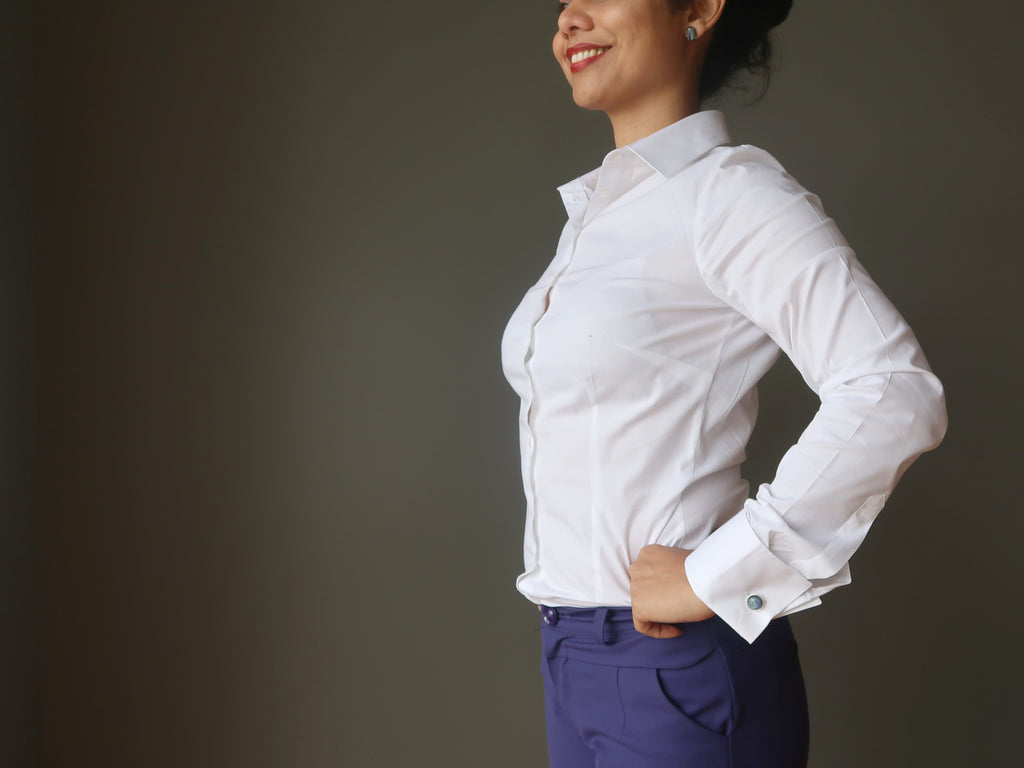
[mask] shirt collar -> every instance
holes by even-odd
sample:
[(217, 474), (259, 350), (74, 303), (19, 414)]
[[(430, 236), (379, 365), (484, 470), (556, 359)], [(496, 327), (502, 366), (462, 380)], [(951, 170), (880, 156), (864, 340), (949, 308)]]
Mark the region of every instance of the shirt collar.
[[(601, 211), (620, 200), (623, 193), (644, 176), (637, 164), (637, 160), (664, 178), (673, 176), (717, 146), (728, 144), (730, 140), (722, 113), (718, 111), (706, 111), (693, 114), (631, 144), (608, 153), (600, 167), (557, 188), (569, 217), (578, 227), (586, 218), (591, 219)], [(591, 198), (599, 184), (604, 184), (603, 196), (592, 205)], [(621, 164), (628, 158), (634, 158), (631, 163)]]
[(664, 177), (668, 178), (676, 174), (715, 147), (731, 143), (723, 114), (715, 109), (695, 113), (633, 143), (627, 147)]

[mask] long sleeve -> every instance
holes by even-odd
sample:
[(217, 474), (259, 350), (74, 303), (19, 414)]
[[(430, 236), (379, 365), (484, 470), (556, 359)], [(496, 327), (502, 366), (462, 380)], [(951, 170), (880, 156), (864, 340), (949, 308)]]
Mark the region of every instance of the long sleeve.
[(766, 154), (751, 148), (749, 153), (732, 154), (701, 192), (692, 244), (707, 287), (769, 336), (789, 356), (822, 404), (796, 444), (784, 456), (771, 483), (761, 485), (755, 497), (703, 541), (687, 559), (687, 575), (698, 597), (751, 643), (773, 617), (816, 604), (823, 593), (849, 581), (847, 564), (907, 466), (919, 455), (939, 443), (947, 425), (941, 384), (930, 370), (912, 331), (864, 270), (816, 198), (798, 185)]
[[(730, 146), (721, 113), (703, 111), (607, 155), (601, 167), (559, 188), (569, 218), (552, 264), (512, 315), (502, 342), (506, 375), (521, 398), (520, 436), (526, 508), (523, 569), (516, 586), (536, 604), (580, 607), (630, 605), (629, 566), (649, 543), (692, 550), (685, 569), (697, 594), (744, 638), (752, 642), (774, 617), (815, 605), (823, 593), (849, 581), (848, 561), (909, 463), (941, 439), (946, 426), (943, 393), (909, 327), (863, 269), (817, 199), (795, 182), (769, 154), (750, 146)], [(782, 351), (791, 358), (822, 403), (804, 433), (753, 499), (740, 471), (757, 412), (756, 385)]]

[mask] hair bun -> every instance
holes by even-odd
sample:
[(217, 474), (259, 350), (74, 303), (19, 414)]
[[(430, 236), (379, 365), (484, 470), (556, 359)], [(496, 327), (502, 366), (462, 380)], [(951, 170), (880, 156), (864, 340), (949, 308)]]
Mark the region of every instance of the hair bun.
[(770, 18), (770, 22), (772, 26), (778, 25), (787, 19), (793, 4), (793, 0), (780, 0), (779, 2), (765, 3), (766, 8), (772, 11)]
[[(743, 70), (764, 75), (765, 89), (768, 83), (772, 50), (770, 35), (772, 29), (788, 17), (794, 0), (727, 0), (715, 27), (701, 74), (700, 93), (702, 101), (714, 94), (731, 80), (733, 75)], [(683, 0), (672, 0), (679, 3)]]
[[(760, 19), (765, 28), (770, 28), (778, 25), (785, 21), (792, 7), (793, 0), (749, 0), (741, 3), (749, 8), (749, 12), (756, 14)], [(735, 3), (735, 0), (728, 0)]]

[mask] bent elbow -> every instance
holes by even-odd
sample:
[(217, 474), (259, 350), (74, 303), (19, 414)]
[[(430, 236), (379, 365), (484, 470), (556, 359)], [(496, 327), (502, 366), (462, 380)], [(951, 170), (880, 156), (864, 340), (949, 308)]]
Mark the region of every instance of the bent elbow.
[(948, 427), (948, 418), (943, 385), (935, 375), (929, 371), (923, 371), (903, 377), (908, 386), (913, 387), (913, 398), (906, 398), (911, 405), (912, 417), (906, 438), (916, 455), (936, 448), (943, 440)]
[(931, 409), (931, 434), (932, 442), (925, 450), (930, 450), (936, 447), (941, 443), (945, 436), (948, 428), (948, 415), (943, 386), (936, 377), (935, 384), (937, 392), (932, 402)]

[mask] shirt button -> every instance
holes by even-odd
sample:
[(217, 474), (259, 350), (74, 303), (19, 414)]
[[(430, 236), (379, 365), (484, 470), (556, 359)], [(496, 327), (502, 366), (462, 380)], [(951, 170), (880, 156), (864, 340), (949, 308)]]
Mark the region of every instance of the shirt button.
[(753, 611), (757, 611), (762, 609), (765, 603), (764, 599), (759, 595), (754, 594), (747, 597), (746, 604), (749, 609)]

